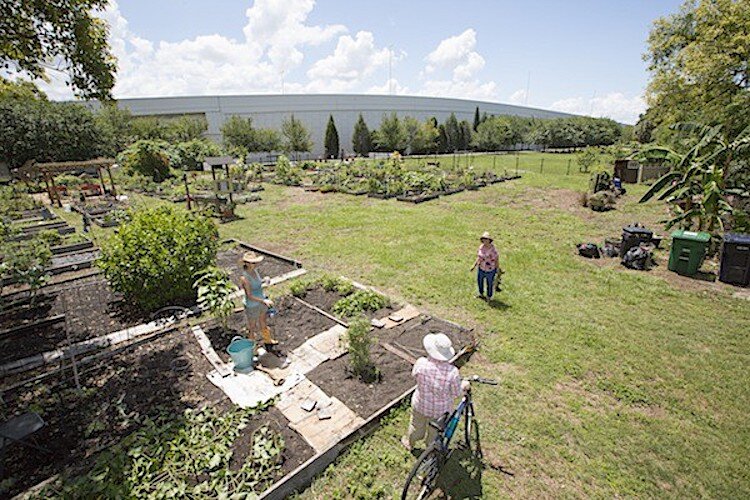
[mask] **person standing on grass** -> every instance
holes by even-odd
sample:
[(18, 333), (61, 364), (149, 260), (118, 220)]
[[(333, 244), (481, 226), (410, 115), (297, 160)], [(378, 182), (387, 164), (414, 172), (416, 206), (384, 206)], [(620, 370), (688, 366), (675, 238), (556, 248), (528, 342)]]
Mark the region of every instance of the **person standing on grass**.
[(453, 410), (454, 400), (469, 388), (469, 382), (461, 380), (458, 369), (450, 362), (455, 355), (455, 351), (449, 338), (443, 333), (425, 335), (423, 345), (429, 357), (420, 357), (413, 366), (412, 375), (416, 380), (417, 387), (412, 397), (412, 411), (407, 434), (401, 438), (402, 445), (410, 451), (420, 441), (424, 439), (427, 446), (435, 439), (437, 431), (429, 422), (437, 423), (438, 419), (444, 414)]
[(485, 299), (484, 289), (486, 283), (487, 291), (486, 300), (491, 300), (494, 292), (494, 284), (499, 268), (499, 255), (493, 243), (493, 240), (489, 232), (485, 231), (480, 238), (480, 244), (475, 262), (470, 271), (477, 269), (477, 273), (478, 293), (477, 298)]

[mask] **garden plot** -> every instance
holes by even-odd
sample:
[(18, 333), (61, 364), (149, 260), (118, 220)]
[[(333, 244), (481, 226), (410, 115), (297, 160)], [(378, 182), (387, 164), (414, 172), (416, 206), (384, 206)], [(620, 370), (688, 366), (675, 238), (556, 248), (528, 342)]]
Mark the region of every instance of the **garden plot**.
[[(285, 295), (275, 302), (279, 311), (274, 320), (273, 332), (285, 354), (286, 362), (271, 354), (263, 354), (256, 369), (246, 373), (233, 372), (232, 363), (225, 350), (233, 335), (242, 334), (244, 319), (240, 312), (234, 315), (227, 330), (204, 323), (211, 344), (203, 351), (215, 366), (207, 377), (228, 396), (230, 400), (241, 407), (273, 402), (283, 416), (289, 429), (296, 431), (316, 453), (315, 457), (286, 477), (268, 493), (268, 498), (281, 498), (301, 486), (334, 459), (346, 443), (377, 425), (378, 420), (391, 408), (410, 394), (414, 384), (411, 372), (414, 359), (424, 354), (421, 339), (428, 333), (443, 332), (449, 335), (459, 353), (471, 352), (475, 344), (471, 332), (451, 323), (423, 315), (411, 305), (390, 304), (369, 313), (373, 324), (380, 326), (371, 332), (374, 340), (370, 355), (380, 375), (375, 382), (365, 382), (351, 374), (347, 345), (347, 328), (343, 321), (334, 321), (331, 317), (337, 302), (367, 288), (358, 285), (350, 292), (344, 284), (345, 280), (323, 278), (322, 283), (305, 285), (305, 299)], [(203, 334), (202, 328), (196, 327), (197, 337)], [(338, 286), (341, 291), (325, 290)]]
[[(11, 414), (32, 411), (39, 412), (47, 425), (34, 436), (38, 442), (49, 449), (50, 454), (15, 446), (10, 447), (5, 461), (6, 475), (0, 490), (0, 496), (11, 496), (50, 478), (48, 489), (40, 496), (61, 495), (61, 480), (54, 477), (63, 472), (72, 477), (85, 474), (92, 469), (101, 476), (98, 481), (68, 482), (67, 495), (74, 497), (100, 496), (94, 493), (104, 483), (118, 488), (131, 477), (127, 474), (140, 459), (131, 453), (132, 439), (142, 444), (145, 459), (155, 459), (165, 441), (173, 441), (177, 451), (197, 435), (192, 433), (179, 437), (179, 432), (187, 432), (194, 417), (182, 412), (187, 409), (202, 409), (212, 416), (208, 421), (221, 425), (223, 417), (233, 412), (224, 396), (205, 376), (213, 368), (206, 360), (193, 336), (185, 330), (173, 330), (146, 343), (136, 345), (105, 360), (79, 366), (81, 390), (76, 389), (70, 371), (54, 380), (4, 392), (4, 411)], [(226, 455), (222, 448), (214, 448), (223, 458), (217, 465), (225, 464), (230, 471), (239, 472), (243, 464), (253, 460), (261, 438), (273, 437), (284, 448), (264, 474), (263, 481), (272, 482), (311, 457), (314, 452), (296, 433), (287, 427), (285, 419), (276, 408), (247, 415), (244, 426), (231, 426), (216, 433), (219, 440), (227, 431), (238, 433), (229, 443), (230, 454)], [(136, 477), (147, 486), (155, 487), (164, 480), (142, 472)], [(201, 453), (209, 453), (209, 446), (184, 451), (199, 463)], [(191, 488), (207, 477), (190, 475), (180, 478)], [(197, 433), (212, 444), (213, 434)], [(190, 463), (173, 465), (189, 467)], [(197, 426), (207, 425), (198, 421)]]
[(117, 226), (123, 221), (126, 216), (126, 211), (128, 207), (127, 203), (116, 201), (104, 201), (97, 203), (77, 204), (73, 206), (74, 210), (82, 214), (88, 216), (93, 223), (101, 227), (113, 227)]
[(263, 255), (264, 259), (257, 267), (260, 276), (279, 279), (304, 274), (301, 263), (288, 257), (282, 256), (266, 250), (235, 239), (229, 239), (222, 243), (217, 256), (217, 265), (228, 271), (233, 282), (238, 284), (241, 273), (240, 261), (244, 253), (251, 251)]

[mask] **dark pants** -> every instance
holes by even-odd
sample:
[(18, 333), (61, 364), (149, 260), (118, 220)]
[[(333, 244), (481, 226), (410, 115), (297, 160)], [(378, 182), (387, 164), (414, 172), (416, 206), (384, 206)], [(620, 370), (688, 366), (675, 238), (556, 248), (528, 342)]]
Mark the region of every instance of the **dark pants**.
[(480, 295), (484, 295), (485, 281), (487, 288), (487, 297), (491, 298), (493, 296), (494, 288), (494, 283), (495, 277), (497, 273), (497, 269), (490, 271), (484, 271), (478, 268), (477, 278), (479, 293)]

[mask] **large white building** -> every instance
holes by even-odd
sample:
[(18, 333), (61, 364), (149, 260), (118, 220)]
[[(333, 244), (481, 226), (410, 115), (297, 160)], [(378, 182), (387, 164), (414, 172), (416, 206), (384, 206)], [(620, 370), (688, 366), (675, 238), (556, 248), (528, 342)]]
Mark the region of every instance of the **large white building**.
[(207, 136), (217, 141), (221, 140), (221, 126), (227, 118), (233, 115), (252, 117), (254, 125), (258, 127), (280, 129), (283, 120), (292, 114), (304, 123), (310, 132), (313, 143), (312, 154), (319, 155), (323, 152), (323, 140), (329, 115), (333, 116), (339, 135), (341, 147), (348, 153), (352, 152), (351, 140), (354, 126), (359, 114), (362, 114), (370, 130), (378, 128), (384, 114), (396, 111), (399, 117), (411, 116), (421, 121), (434, 116), (442, 124), (453, 112), (459, 120), (473, 121), (475, 110), (478, 106), (481, 113), (492, 115), (511, 115), (527, 117), (552, 118), (572, 116), (564, 113), (512, 105), (470, 100), (414, 96), (336, 94), (278, 95), (217, 96), (167, 97), (121, 99), (117, 101), (120, 107), (129, 109), (134, 116), (171, 116), (188, 115), (205, 116), (208, 124)]

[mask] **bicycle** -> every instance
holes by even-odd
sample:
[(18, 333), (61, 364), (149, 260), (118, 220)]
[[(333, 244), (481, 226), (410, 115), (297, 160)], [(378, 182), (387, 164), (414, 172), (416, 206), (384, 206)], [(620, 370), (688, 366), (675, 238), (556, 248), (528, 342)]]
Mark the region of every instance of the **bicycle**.
[[(426, 499), (434, 490), (440, 471), (449, 459), (453, 451), (449, 446), (463, 416), (464, 422), (464, 443), (467, 449), (481, 460), (482, 454), (479, 440), (478, 427), (474, 417), (475, 413), (474, 407), (471, 397), (471, 388), (466, 392), (452, 414), (446, 413), (436, 422), (429, 422), (438, 432), (435, 440), (429, 444), (412, 468), (402, 491), (402, 500), (416, 499), (421, 500)], [(493, 385), (498, 385), (496, 380), (482, 378), (475, 375), (465, 380), (472, 382)]]

